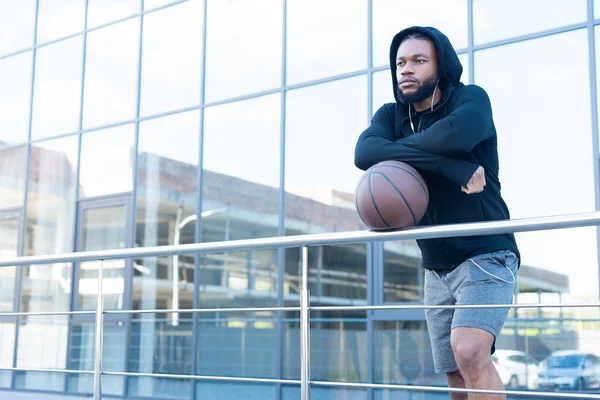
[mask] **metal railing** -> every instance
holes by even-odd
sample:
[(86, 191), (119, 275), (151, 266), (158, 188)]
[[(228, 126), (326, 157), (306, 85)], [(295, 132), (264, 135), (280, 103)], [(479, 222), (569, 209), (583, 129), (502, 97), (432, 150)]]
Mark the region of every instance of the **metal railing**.
[[(539, 392), (535, 391), (516, 391), (482, 390), (410, 385), (358, 383), (325, 381), (310, 381), (310, 312), (314, 310), (325, 311), (359, 310), (473, 308), (519, 308), (600, 307), (600, 303), (516, 304), (429, 306), (422, 305), (346, 306), (327, 306), (311, 307), (308, 285), (308, 247), (391, 240), (405, 240), (497, 234), (555, 229), (560, 229), (600, 225), (600, 212), (512, 220), (414, 228), (390, 232), (379, 232), (361, 231), (337, 233), (317, 234), (180, 245), (85, 252), (51, 255), (22, 257), (0, 260), (0, 267), (100, 260), (99, 271), (97, 305), (95, 311), (50, 312), (15, 312), (0, 313), (1, 316), (37, 316), (95, 314), (95, 355), (93, 371), (80, 370), (15, 368), (0, 368), (0, 370), (19, 371), (54, 372), (78, 374), (94, 374), (93, 396), (95, 400), (101, 400), (101, 375), (140, 377), (171, 378), (239, 382), (301, 384), (301, 400), (310, 400), (310, 386), (326, 386), (333, 387), (387, 389), (419, 391), (517, 395), (521, 396), (555, 398), (600, 399), (600, 394)], [(302, 264), (300, 307), (282, 307), (185, 309), (185, 313), (269, 311), (300, 311), (301, 357), (301, 380), (259, 378), (119, 372), (103, 371), (102, 364), (103, 317), (107, 314), (177, 313), (182, 309), (138, 310), (104, 310), (102, 281), (104, 260), (143, 257), (172, 256), (176, 254), (197, 254), (283, 248), (300, 247)]]

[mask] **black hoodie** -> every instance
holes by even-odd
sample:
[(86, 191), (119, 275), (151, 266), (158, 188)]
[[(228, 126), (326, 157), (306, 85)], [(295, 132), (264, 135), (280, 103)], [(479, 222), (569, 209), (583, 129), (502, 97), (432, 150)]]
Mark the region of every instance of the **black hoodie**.
[[(390, 50), (390, 64), (393, 90), (397, 102), (383, 105), (372, 118), (371, 124), (359, 137), (355, 151), (355, 165), (363, 171), (384, 160), (398, 160), (414, 166), (422, 175), (430, 192), (430, 204), (420, 225), (437, 225), (510, 219), (509, 211), (500, 193), (501, 186), (498, 178), (499, 166), (497, 150), (497, 137), (492, 115), (491, 104), (486, 92), (476, 85), (465, 85), (460, 82), (462, 67), (456, 53), (447, 37), (435, 28), (427, 27), (410, 27), (398, 33), (393, 39)], [(409, 106), (401, 103), (397, 94), (396, 62), (397, 50), (404, 37), (413, 33), (420, 33), (431, 39), (436, 49), (438, 62), (439, 86), (442, 91), (442, 98), (432, 110), (416, 113), (411, 106), (416, 135), (412, 130), (409, 120)], [(492, 235), (417, 240), (422, 252), (424, 268), (438, 270), (453, 269), (472, 256), (500, 250), (511, 250), (520, 256), (513, 234)], [(461, 192), (480, 165), (485, 169), (486, 187), (479, 194), (468, 194)]]

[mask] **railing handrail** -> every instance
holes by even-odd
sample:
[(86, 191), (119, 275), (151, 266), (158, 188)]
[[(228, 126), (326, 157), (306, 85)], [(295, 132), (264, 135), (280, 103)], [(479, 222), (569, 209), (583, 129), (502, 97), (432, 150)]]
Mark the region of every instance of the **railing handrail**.
[(349, 244), (374, 241), (426, 239), (463, 236), (487, 235), (555, 229), (560, 229), (600, 225), (600, 211), (586, 213), (559, 215), (543, 217), (503, 220), (499, 221), (468, 223), (409, 228), (397, 231), (374, 232), (369, 230), (287, 236), (176, 245), (172, 245), (70, 253), (10, 258), (0, 260), (0, 267), (69, 262), (78, 262), (127, 258), (167, 256), (270, 249), (309, 246)]

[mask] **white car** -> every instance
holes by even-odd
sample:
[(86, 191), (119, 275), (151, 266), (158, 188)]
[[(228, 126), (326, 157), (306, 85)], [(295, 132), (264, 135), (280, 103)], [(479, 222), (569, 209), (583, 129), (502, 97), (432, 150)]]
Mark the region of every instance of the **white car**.
[(585, 390), (589, 388), (596, 388), (600, 387), (600, 357), (588, 352), (573, 350), (568, 351), (558, 351), (554, 352), (543, 361), (539, 367), (538, 387), (542, 389), (564, 389)]
[(492, 360), (506, 388), (520, 388), (525, 387), (531, 389), (537, 389), (536, 383), (538, 378), (538, 372), (537, 361), (526, 353), (521, 351), (511, 350), (496, 350), (492, 356)]

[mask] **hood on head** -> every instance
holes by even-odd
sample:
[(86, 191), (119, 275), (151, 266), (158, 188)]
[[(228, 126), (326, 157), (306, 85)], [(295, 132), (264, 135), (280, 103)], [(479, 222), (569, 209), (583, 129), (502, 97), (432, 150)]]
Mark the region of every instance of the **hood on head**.
[(394, 96), (397, 102), (399, 101), (397, 93), (398, 87), (398, 83), (396, 75), (396, 60), (398, 48), (405, 37), (415, 33), (419, 33), (431, 39), (436, 49), (438, 66), (438, 72), (440, 80), (439, 86), (445, 93), (458, 84), (463, 70), (462, 66), (456, 52), (447, 37), (437, 29), (432, 27), (426, 27), (414, 26), (405, 29), (396, 34), (392, 41), (390, 49), (390, 65), (393, 84)]

